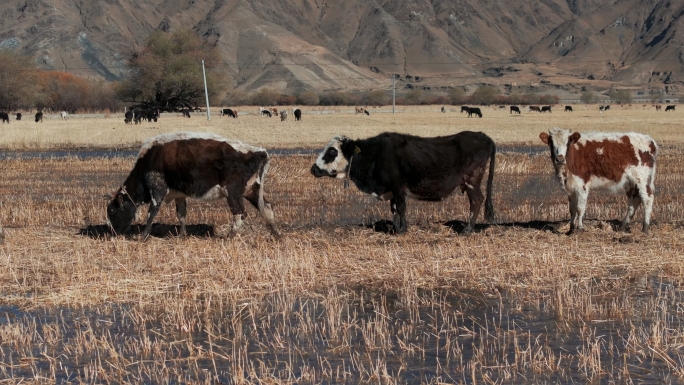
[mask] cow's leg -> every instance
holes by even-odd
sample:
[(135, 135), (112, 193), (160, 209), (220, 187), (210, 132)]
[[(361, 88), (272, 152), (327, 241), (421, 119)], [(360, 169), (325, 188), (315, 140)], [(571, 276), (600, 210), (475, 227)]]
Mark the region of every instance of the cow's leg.
[(642, 230), (644, 233), (648, 233), (650, 225), (650, 218), (652, 214), (652, 210), (654, 199), (654, 184), (651, 177), (649, 177), (649, 182), (645, 185), (639, 188), (639, 194), (642, 201), (644, 205), (644, 220)]
[(578, 199), (577, 194), (578, 193), (574, 192), (568, 196), (569, 202), (569, 208), (571, 216), (570, 223), (570, 228), (567, 234), (571, 234), (575, 231), (576, 225), (577, 216), (578, 208), (577, 209), (578, 203)]
[(266, 222), (268, 227), (271, 232), (276, 238), (280, 237), (277, 227), (275, 223), (274, 214), (271, 204), (262, 196), (263, 202), (262, 207), (259, 207), (259, 196), (261, 188), (264, 188), (260, 184), (254, 183), (249, 193), (245, 195), (245, 199), (247, 199), (260, 213)]
[(393, 214), (393, 223), (396, 233), (399, 234), (405, 233), (407, 229), (406, 214), (406, 198), (403, 192), (393, 192), (393, 197), (390, 201), (390, 207)]
[(626, 193), (628, 200), (628, 206), (626, 215), (621, 226), (621, 230), (626, 231), (630, 231), (630, 223), (636, 211), (642, 200), (639, 194), (639, 190), (637, 186), (633, 185), (627, 189)]
[(185, 218), (187, 213), (187, 206), (185, 198), (175, 198), (176, 208), (176, 213), (178, 218), (181, 225), (181, 229), (180, 234), (181, 237), (185, 237), (187, 235), (186, 228), (186, 222)]
[(227, 200), (230, 210), (234, 217), (233, 225), (231, 231), (231, 235), (233, 235), (242, 227), (245, 216), (245, 208), (243, 200), (243, 195), (244, 191), (237, 191), (238, 189), (233, 186), (233, 189), (229, 186), (227, 189)]
[(585, 187), (577, 193), (577, 225), (576, 230), (580, 230), (580, 231), (584, 229), (583, 222), (583, 218), (586, 210), (586, 206), (588, 197), (588, 189), (585, 185)]
[(150, 234), (154, 218), (156, 217), (168, 191), (168, 187), (165, 182), (163, 177), (160, 173), (154, 172), (152, 173), (148, 173), (145, 177), (145, 181), (150, 192), (151, 199), (148, 214), (148, 218), (142, 237), (142, 242), (146, 241)]
[(482, 194), (481, 187), (482, 180), (485, 172), (485, 167), (484, 166), (476, 168), (472, 174), (463, 176), (462, 187), (465, 187), (466, 193), (469, 199), (470, 207), (470, 215), (468, 221), (468, 223), (462, 233), (464, 235), (468, 235), (474, 230), (474, 226), (484, 201), (484, 195)]

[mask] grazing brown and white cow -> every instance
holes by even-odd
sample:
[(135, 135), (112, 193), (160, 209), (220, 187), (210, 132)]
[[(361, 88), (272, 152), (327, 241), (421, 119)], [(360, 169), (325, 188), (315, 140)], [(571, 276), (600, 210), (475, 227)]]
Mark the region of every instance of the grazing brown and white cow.
[(269, 155), (263, 148), (252, 146), (211, 134), (186, 132), (160, 135), (146, 140), (143, 144), (134, 167), (122, 186), (117, 190), (107, 208), (107, 213), (110, 226), (116, 234), (126, 233), (135, 217), (137, 206), (150, 202), (148, 220), (142, 236), (143, 241), (150, 235), (153, 221), (163, 202), (175, 201), (177, 214), (181, 225), (181, 235), (185, 235), (186, 197), (204, 200), (225, 198), (234, 217), (233, 232), (241, 227), (246, 214), (243, 198), (247, 200), (258, 209), (274, 236), (279, 236), (271, 206), (265, 199), (263, 193), (263, 185), (269, 165)]
[(550, 147), (551, 159), (557, 176), (569, 198), (569, 204), (571, 216), (569, 234), (584, 227), (582, 223), (590, 188), (607, 188), (613, 191), (625, 190), (628, 200), (628, 210), (622, 225), (624, 230), (628, 230), (630, 222), (640, 204), (644, 203), (644, 213), (643, 232), (648, 233), (654, 197), (654, 181), (656, 168), (657, 148), (656, 142), (648, 135), (633, 133), (572, 133), (569, 129), (551, 128), (548, 133), (542, 132), (539, 138)]
[(662, 106), (660, 105), (655, 105), (656, 112), (657, 111), (661, 111)]

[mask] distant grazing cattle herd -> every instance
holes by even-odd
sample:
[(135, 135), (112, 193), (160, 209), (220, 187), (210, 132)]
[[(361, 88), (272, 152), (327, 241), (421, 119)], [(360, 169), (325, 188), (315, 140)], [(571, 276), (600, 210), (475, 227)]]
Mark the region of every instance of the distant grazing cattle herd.
[[(133, 108), (125, 111), (124, 116), (124, 124), (140, 124), (145, 121), (150, 122), (157, 122), (161, 115), (160, 109), (142, 108)], [(279, 116), (281, 121), (287, 121), (290, 116), (293, 116), (295, 121), (301, 121), (302, 117), (302, 110), (298, 108), (286, 109), (280, 109), (273, 107), (259, 107), (256, 113), (261, 116), (268, 117)], [(479, 107), (461, 106), (460, 113), (466, 113), (468, 118), (473, 117), (483, 118), (483, 109)], [(527, 105), (528, 113), (534, 112), (543, 113), (552, 113), (552, 105)], [(227, 116), (233, 118), (238, 118), (239, 114), (238, 110), (234, 108), (222, 108), (218, 111), (220, 116)], [(364, 106), (356, 106), (354, 110), (355, 114), (370, 115), (368, 108)], [(508, 110), (511, 115), (521, 115), (521, 107), (514, 105), (510, 105)], [(192, 110), (188, 108), (184, 108), (176, 111), (184, 117), (190, 118)], [(4, 111), (0, 111), (0, 119), (4, 123), (10, 123), (10, 115)], [(43, 122), (44, 114), (42, 110), (38, 110), (35, 114), (35, 123)], [(611, 105), (598, 105), (599, 113), (603, 113), (611, 109)], [(67, 120), (69, 116), (68, 111), (62, 111), (58, 114), (61, 120)], [(574, 112), (573, 106), (569, 105), (561, 106), (564, 112)], [(665, 112), (675, 111), (677, 105), (665, 105)], [(662, 111), (662, 105), (656, 104), (652, 104), (656, 111)], [(18, 112), (15, 114), (17, 122), (22, 120), (22, 113)], [(492, 106), (500, 111), (506, 109), (505, 105)], [(446, 105), (439, 108), (441, 113), (447, 113)], [(626, 105), (618, 105), (623, 108)], [(644, 109), (648, 105), (643, 105)]]

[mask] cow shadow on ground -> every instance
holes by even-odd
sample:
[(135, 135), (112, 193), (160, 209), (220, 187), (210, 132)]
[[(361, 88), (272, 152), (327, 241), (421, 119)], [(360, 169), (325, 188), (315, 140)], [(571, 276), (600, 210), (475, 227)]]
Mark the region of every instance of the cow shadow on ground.
[[(80, 229), (78, 234), (95, 239), (100, 239), (112, 237), (115, 235), (107, 224), (100, 225), (90, 225)], [(152, 227), (150, 236), (158, 238), (170, 238), (177, 237), (180, 233), (180, 225), (175, 225), (155, 223)], [(186, 225), (187, 236), (202, 238), (217, 238), (214, 226), (205, 224), (196, 224), (194, 225)], [(125, 235), (126, 238), (138, 238), (144, 230), (144, 225), (138, 224), (132, 226)]]
[[(480, 232), (492, 227), (505, 228), (516, 228), (531, 229), (541, 231), (548, 231), (557, 234), (562, 234), (558, 229), (567, 223), (567, 221), (547, 221), (531, 220), (533, 221), (521, 222), (516, 221), (492, 224), (486, 223), (476, 223), (472, 232)], [(443, 225), (450, 228), (454, 232), (461, 234), (466, 227), (468, 223), (464, 221), (453, 220), (451, 221), (443, 222)]]
[[(567, 221), (541, 221), (536, 220), (525, 222), (509, 222), (492, 224), (484, 223), (476, 223), (473, 230), (474, 233), (481, 232), (491, 227), (508, 228), (512, 228), (516, 227), (541, 231), (548, 231), (557, 234), (564, 234), (557, 229), (567, 224)], [(391, 234), (395, 234), (396, 232), (393, 222), (390, 220), (380, 220), (364, 226), (372, 229), (376, 232)], [(449, 228), (454, 232), (460, 234), (464, 231), (467, 225), (466, 221), (452, 220), (453, 221), (441, 222), (441, 224)], [(614, 224), (609, 221), (614, 229), (619, 228), (620, 222), (618, 221)]]

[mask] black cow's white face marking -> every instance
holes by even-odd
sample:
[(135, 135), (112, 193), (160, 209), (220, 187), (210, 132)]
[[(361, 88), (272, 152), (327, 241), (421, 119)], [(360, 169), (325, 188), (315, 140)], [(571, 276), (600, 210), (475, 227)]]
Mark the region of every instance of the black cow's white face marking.
[(342, 179), (346, 177), (347, 168), (349, 164), (348, 160), (344, 156), (342, 152), (342, 146), (345, 141), (350, 140), (344, 136), (336, 136), (331, 141), (324, 149), (321, 153), (312, 167), (311, 172), (315, 177), (328, 176)]

